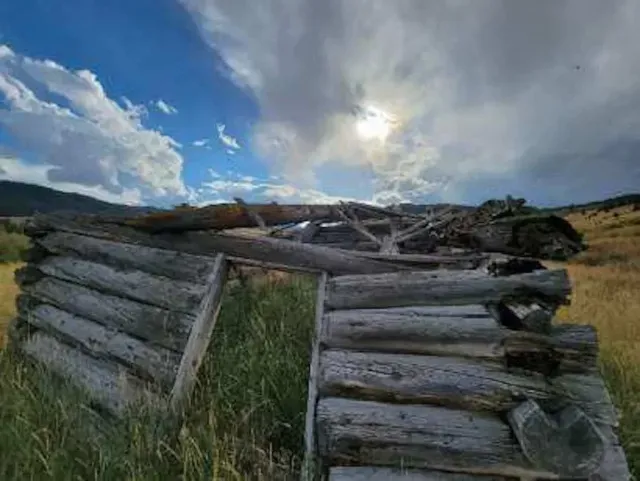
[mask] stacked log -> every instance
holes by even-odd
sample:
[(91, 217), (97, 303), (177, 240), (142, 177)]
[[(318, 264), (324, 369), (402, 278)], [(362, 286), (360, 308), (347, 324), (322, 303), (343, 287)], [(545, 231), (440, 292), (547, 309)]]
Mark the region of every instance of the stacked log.
[(598, 346), (595, 329), (587, 325), (552, 325), (552, 317), (558, 306), (569, 301), (570, 284), (565, 270), (539, 270), (502, 276), (492, 275), (485, 270), (414, 272), (329, 277), (322, 292), (310, 387), (309, 458), (317, 457), (317, 474), (328, 480), (501, 481), (523, 479), (575, 479), (607, 481), (631, 480), (626, 460), (616, 434), (617, 414), (596, 365)]
[(177, 399), (184, 393), (176, 393), (176, 383), (184, 383), (189, 374), (180, 374), (198, 318), (203, 313), (211, 286), (225, 271), (218, 258), (192, 255), (170, 250), (139, 246), (57, 230), (51, 225), (32, 233), (32, 247), (27, 253), (28, 264), (16, 271), (15, 278), (22, 291), (17, 300), (17, 317), (11, 325), (11, 341), (13, 347), (84, 388), (97, 405), (119, 415), (140, 402), (151, 403), (155, 409), (164, 407), (170, 393)]

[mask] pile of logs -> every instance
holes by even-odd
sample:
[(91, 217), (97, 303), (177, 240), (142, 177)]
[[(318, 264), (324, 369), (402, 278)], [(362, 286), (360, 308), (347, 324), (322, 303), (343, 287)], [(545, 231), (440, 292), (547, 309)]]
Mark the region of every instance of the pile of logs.
[(507, 266), (495, 264), (490, 270), (417, 272), (327, 277), (319, 292), (319, 308), (311, 373), (307, 434), (307, 478), (334, 481), (376, 480), (395, 481), (486, 481), (572, 479), (599, 481), (627, 481), (631, 479), (624, 453), (616, 436), (617, 414), (596, 365), (598, 347), (595, 329), (586, 325), (552, 325), (551, 320), (558, 305), (566, 302), (571, 289), (565, 270), (550, 271), (515, 262)]

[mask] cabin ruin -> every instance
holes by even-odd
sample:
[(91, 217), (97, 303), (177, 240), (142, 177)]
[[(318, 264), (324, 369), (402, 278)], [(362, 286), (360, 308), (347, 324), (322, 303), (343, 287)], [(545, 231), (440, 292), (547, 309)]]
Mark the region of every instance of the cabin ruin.
[[(32, 241), (26, 265), (15, 273), (22, 291), (17, 300), (18, 316), (11, 325), (11, 347), (83, 387), (100, 406), (117, 415), (142, 402), (176, 413), (187, 410), (201, 361), (213, 335), (223, 289), (231, 266), (246, 265), (313, 273), (318, 276), (315, 332), (310, 363), (303, 480), (474, 481), (550, 480), (631, 481), (628, 465), (617, 435), (618, 416), (597, 366), (598, 342), (593, 326), (552, 323), (556, 309), (570, 301), (571, 285), (565, 269), (547, 270), (539, 260), (566, 258), (585, 248), (580, 238), (563, 219), (522, 211), (523, 203), (509, 199), (466, 210), (441, 205), (420, 213), (356, 204), (324, 206), (248, 205), (243, 202), (197, 209), (188, 208), (131, 218), (53, 214), (34, 217), (25, 228)], [(240, 235), (226, 229), (258, 227), (258, 235)]]

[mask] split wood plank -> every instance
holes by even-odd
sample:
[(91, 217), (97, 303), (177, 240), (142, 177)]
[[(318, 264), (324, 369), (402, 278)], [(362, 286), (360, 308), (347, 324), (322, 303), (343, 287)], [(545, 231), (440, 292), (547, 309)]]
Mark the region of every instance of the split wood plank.
[(170, 397), (170, 406), (174, 412), (179, 413), (183, 410), (189, 399), (196, 381), (198, 371), (210, 342), (219, 312), (224, 286), (228, 273), (229, 265), (224, 254), (218, 254), (216, 258), (214, 268), (209, 280), (208, 290), (202, 300), (194, 323), (189, 336)]
[(19, 347), (21, 351), (63, 377), (69, 379), (86, 390), (88, 395), (114, 414), (122, 414), (128, 409), (142, 404), (154, 408), (164, 408), (164, 401), (149, 388), (147, 384), (129, 373), (125, 369), (107, 361), (94, 358), (73, 347), (67, 345), (40, 331), (28, 337)]
[(309, 371), (307, 403), (305, 422), (305, 452), (302, 470), (302, 481), (311, 481), (317, 478), (321, 467), (318, 465), (319, 461), (316, 457), (317, 451), (317, 434), (315, 430), (316, 416), (316, 407), (318, 399), (318, 388), (320, 371), (320, 340), (323, 335), (324, 305), (326, 289), (328, 278), (327, 273), (322, 273), (319, 277), (318, 281), (315, 312), (314, 336), (312, 340), (311, 349), (311, 358)]
[(446, 270), (402, 272), (372, 275), (356, 275), (333, 277), (329, 283), (327, 298), (327, 306), (333, 309), (348, 309), (386, 307), (399, 307), (421, 305), (457, 305), (490, 303), (502, 301), (509, 297), (521, 296), (525, 293), (548, 297), (564, 302), (571, 291), (571, 285), (566, 269), (539, 271), (505, 277), (492, 277), (480, 271), (456, 271)]
[(149, 342), (153, 345), (162, 346), (180, 353), (184, 351), (190, 331), (194, 321), (194, 317), (153, 306), (106, 294), (75, 284), (50, 277), (46, 277), (25, 289), (24, 293), (45, 303), (51, 304), (65, 311), (108, 327), (116, 329), (138, 338)]
[(341, 466), (330, 468), (328, 481), (519, 481), (518, 479), (492, 476), (460, 474), (441, 471), (408, 469), (366, 466), (354, 467)]
[(555, 474), (534, 467), (525, 459), (517, 442), (513, 439), (510, 427), (496, 416), (433, 406), (398, 405), (338, 398), (325, 398), (318, 401), (317, 414), (318, 428), (321, 432), (319, 445), (321, 455), (333, 465), (399, 466), (409, 468), (425, 468), (474, 474), (486, 474), (509, 477), (528, 477), (532, 479), (558, 479)]
[(72, 256), (107, 265), (139, 271), (176, 280), (199, 284), (205, 284), (213, 268), (214, 258), (206, 256), (198, 256), (172, 250), (153, 248), (64, 232), (53, 232), (43, 237), (35, 239), (36, 244), (41, 246), (49, 252), (58, 255)]
[(174, 383), (180, 358), (179, 353), (157, 346), (151, 346), (146, 343), (110, 327), (106, 327), (78, 316), (66, 312), (48, 304), (39, 304), (25, 296), (20, 296), (18, 300), (18, 310), (20, 317), (33, 326), (44, 331), (48, 334), (76, 347), (80, 347), (95, 357), (104, 358), (112, 362), (125, 364), (130, 370), (144, 379), (157, 382), (168, 391)]
[(104, 293), (187, 314), (193, 314), (204, 294), (205, 289), (203, 285), (174, 280), (149, 274), (136, 270), (121, 270), (105, 265), (77, 258), (54, 256), (46, 259), (36, 266), (40, 271), (50, 276), (66, 281), (78, 284)]

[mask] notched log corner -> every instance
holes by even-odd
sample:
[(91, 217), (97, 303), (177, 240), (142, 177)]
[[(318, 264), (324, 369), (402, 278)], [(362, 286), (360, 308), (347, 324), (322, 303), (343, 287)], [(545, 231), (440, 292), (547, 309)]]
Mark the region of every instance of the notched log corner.
[(512, 410), (508, 416), (509, 423), (525, 455), (534, 467), (554, 473), (562, 477), (575, 478), (586, 478), (598, 470), (604, 458), (606, 442), (598, 427), (582, 410), (572, 404), (553, 416), (547, 415), (535, 401), (528, 400)]

